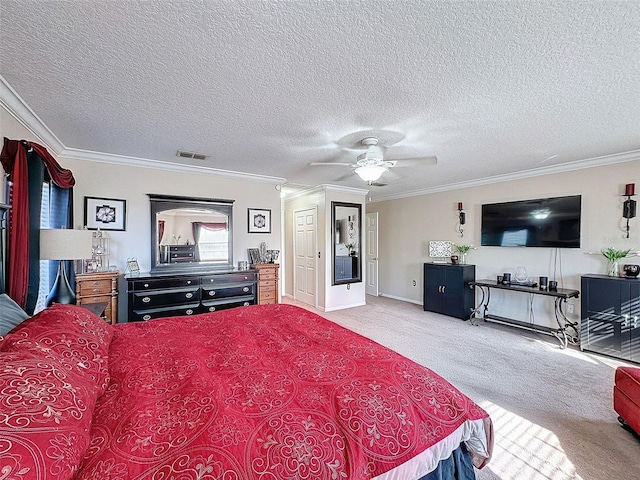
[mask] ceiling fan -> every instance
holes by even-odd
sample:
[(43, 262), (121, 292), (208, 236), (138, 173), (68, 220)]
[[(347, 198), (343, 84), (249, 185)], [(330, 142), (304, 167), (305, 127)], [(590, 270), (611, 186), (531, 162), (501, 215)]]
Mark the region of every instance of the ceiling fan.
[(386, 148), (379, 144), (379, 138), (372, 136), (368, 136), (360, 140), (359, 144), (365, 148), (365, 152), (357, 156), (355, 163), (332, 162), (311, 162), (310, 165), (315, 166), (346, 166), (351, 167), (358, 176), (363, 180), (371, 184), (380, 178), (382, 174), (386, 172), (391, 168), (398, 166), (411, 166), (410, 164), (420, 163), (424, 165), (434, 165), (438, 162), (436, 157), (426, 157), (408, 158), (389, 160), (385, 160), (384, 155)]

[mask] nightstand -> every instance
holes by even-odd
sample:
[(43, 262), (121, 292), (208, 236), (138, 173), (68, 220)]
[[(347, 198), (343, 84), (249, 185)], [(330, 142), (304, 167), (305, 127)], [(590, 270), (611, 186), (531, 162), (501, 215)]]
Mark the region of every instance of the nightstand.
[(117, 323), (117, 303), (118, 291), (117, 287), (118, 277), (118, 272), (96, 272), (94, 273), (88, 273), (76, 274), (75, 279), (76, 300), (77, 305), (91, 309), (88, 305), (104, 303), (107, 304), (102, 316), (107, 322), (113, 324)]

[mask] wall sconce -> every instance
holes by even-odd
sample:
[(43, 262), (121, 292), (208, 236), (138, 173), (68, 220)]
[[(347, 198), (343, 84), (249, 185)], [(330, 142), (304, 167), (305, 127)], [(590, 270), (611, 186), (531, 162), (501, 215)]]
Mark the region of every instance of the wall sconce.
[(463, 225), (466, 223), (466, 218), (465, 213), (463, 209), (463, 204), (462, 202), (458, 202), (458, 235), (462, 238), (464, 235)]
[(630, 219), (635, 217), (637, 209), (636, 201), (630, 197), (635, 196), (635, 184), (631, 183), (632, 184), (626, 184), (625, 188), (625, 192), (624, 196), (628, 198), (623, 202), (623, 216), (626, 220), (626, 238), (629, 238), (629, 233), (630, 229), (629, 222)]

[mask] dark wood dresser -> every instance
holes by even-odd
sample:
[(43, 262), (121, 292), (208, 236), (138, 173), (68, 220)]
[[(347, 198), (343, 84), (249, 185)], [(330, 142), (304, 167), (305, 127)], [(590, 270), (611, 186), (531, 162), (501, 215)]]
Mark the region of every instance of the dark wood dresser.
[(127, 275), (128, 321), (143, 321), (161, 317), (172, 316), (191, 315), (256, 304), (257, 298), (257, 274), (255, 270), (237, 271), (186, 273), (145, 273)]
[(99, 272), (75, 274), (75, 280), (76, 302), (78, 306), (85, 306), (97, 304), (107, 304), (102, 313), (102, 317), (108, 322), (112, 324), (117, 323), (118, 272), (112, 272)]

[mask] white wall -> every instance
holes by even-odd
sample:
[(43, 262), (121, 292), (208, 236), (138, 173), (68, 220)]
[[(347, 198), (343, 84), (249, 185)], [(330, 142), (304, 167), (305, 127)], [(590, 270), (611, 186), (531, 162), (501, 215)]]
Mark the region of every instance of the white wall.
[[(560, 287), (580, 290), (580, 275), (590, 273), (606, 274), (606, 260), (601, 254), (588, 254), (610, 246), (640, 250), (640, 225), (637, 218), (631, 220), (631, 234), (629, 239), (624, 238), (622, 212), (624, 186), (628, 183), (640, 184), (640, 159), (635, 161), (457, 190), (367, 204), (367, 212), (379, 212), (379, 283), (380, 293), (422, 304), (423, 274), (423, 263), (431, 261), (428, 255), (428, 241), (433, 240), (447, 240), (462, 244), (470, 244), (477, 248), (467, 254), (467, 263), (476, 265), (476, 279), (492, 278), (504, 272), (514, 273), (517, 266), (525, 266), (530, 277), (547, 276), (551, 279), (555, 275)], [(577, 194), (582, 195), (582, 249), (479, 247), (481, 204)], [(491, 304), (493, 313), (526, 320), (528, 316), (528, 295), (493, 291)], [(551, 300), (536, 296), (534, 305), (535, 323), (554, 326)], [(466, 218), (463, 239), (457, 236), (457, 202), (463, 202)], [(579, 319), (580, 299), (571, 301), (575, 304), (575, 319)], [(626, 263), (640, 263), (639, 257), (629, 259)], [(557, 253), (558, 263), (554, 262)]]

